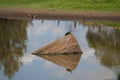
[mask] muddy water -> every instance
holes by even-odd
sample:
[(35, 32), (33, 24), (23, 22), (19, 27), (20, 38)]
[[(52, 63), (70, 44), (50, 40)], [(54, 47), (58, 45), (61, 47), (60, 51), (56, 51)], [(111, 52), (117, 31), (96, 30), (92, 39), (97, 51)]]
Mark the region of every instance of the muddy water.
[[(112, 25), (111, 27), (105, 24), (96, 24), (96, 22), (74, 21), (69, 21), (47, 20), (16, 20), (0, 19), (0, 80), (120, 80), (120, 29)], [(78, 42), (81, 49), (83, 53), (82, 55), (78, 54), (76, 55), (72, 54), (68, 55), (54, 55), (50, 57), (46, 56), (39, 57), (31, 54), (34, 50), (38, 49), (47, 44), (64, 36), (66, 32), (70, 31), (74, 36)], [(69, 67), (72, 69), (67, 69)]]

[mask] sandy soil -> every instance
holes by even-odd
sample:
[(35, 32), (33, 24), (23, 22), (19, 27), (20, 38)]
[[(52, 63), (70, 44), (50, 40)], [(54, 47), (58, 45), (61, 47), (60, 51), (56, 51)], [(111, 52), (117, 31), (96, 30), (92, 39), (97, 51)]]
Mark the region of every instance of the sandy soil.
[(21, 8), (6, 8), (0, 7), (0, 18), (16, 19), (51, 19), (66, 20), (93, 20), (97, 21), (95, 20), (104, 21), (120, 21), (120, 13), (116, 12), (118, 13), (113, 12), (115, 13), (111, 12), (113, 13), (109, 12), (103, 12), (87, 11), (67, 11), (61, 10), (63, 11), (59, 10), (51, 9), (47, 10), (46, 8), (46, 10), (38, 9), (33, 9), (23, 8), (25, 9)]

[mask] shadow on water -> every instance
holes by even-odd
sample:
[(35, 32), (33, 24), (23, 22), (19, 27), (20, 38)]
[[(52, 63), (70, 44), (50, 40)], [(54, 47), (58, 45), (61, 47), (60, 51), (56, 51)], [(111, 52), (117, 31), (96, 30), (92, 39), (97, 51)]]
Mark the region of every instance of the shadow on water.
[(19, 20), (12, 20), (4, 19), (0, 19), (0, 68), (3, 68), (0, 70), (4, 70), (4, 75), (8, 77), (10, 80), (13, 77), (16, 72), (18, 72), (19, 68), (22, 64), (19, 60), (20, 59), (18, 58), (23, 56), (23, 53), (26, 49), (26, 45), (25, 43), (27, 39), (27, 32), (26, 30), (28, 22), (27, 21)]
[(118, 75), (118, 80), (120, 80), (120, 69), (119, 71), (120, 67), (120, 30), (118, 29), (107, 27), (94, 27), (96, 26), (88, 28), (88, 31), (86, 37), (88, 41), (89, 47), (90, 47), (95, 49), (95, 54), (97, 59), (99, 59), (102, 65), (108, 68), (112, 69), (116, 70), (115, 71)]

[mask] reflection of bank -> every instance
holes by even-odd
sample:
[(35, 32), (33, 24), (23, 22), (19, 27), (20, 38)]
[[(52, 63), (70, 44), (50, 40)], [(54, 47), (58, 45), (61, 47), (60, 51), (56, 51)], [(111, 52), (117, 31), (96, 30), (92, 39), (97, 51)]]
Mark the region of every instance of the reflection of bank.
[[(8, 19), (4, 19), (0, 18), (0, 61), (1, 71), (0, 69), (1, 75), (7, 76), (9, 79), (10, 80), (12, 79), (14, 75), (18, 72), (21, 65), (22, 65), (19, 59), (21, 58), (19, 57), (22, 57), (24, 53), (23, 53), (26, 49), (27, 32), (28, 21), (26, 20), (20, 20)], [(1, 76), (0, 79), (1, 80)]]
[(61, 66), (65, 67), (67, 71), (71, 71), (75, 69), (79, 62), (81, 55), (82, 52), (80, 48), (78, 43), (72, 34), (68, 34), (70, 35), (67, 35), (49, 44), (45, 46), (40, 49), (37, 50), (32, 53), (36, 55), (37, 55), (54, 63)]
[(118, 79), (119, 80), (120, 80), (120, 76), (119, 78), (120, 74), (120, 30), (112, 27), (104, 27), (106, 26), (101, 27), (93, 26), (95, 27), (90, 26), (92, 27), (89, 27), (87, 32), (86, 34), (86, 38), (88, 41), (88, 46), (89, 44), (90, 48), (94, 48), (95, 52), (95, 56), (100, 60), (100, 64), (112, 70), (113, 71), (115, 71), (115, 75), (117, 75)]

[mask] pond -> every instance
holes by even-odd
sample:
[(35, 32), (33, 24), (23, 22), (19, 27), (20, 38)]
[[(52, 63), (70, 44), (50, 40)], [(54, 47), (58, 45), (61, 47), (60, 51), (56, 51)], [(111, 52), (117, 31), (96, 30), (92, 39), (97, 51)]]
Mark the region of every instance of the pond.
[[(120, 29), (117, 27), (108, 25), (108, 22), (96, 22), (80, 21), (76, 21), (54, 20), (24, 20), (4, 19), (0, 19), (0, 80), (120, 80)], [(41, 57), (34, 55), (30, 54), (35, 50), (40, 48), (47, 44), (60, 38), (64, 36), (66, 32), (71, 31), (78, 43), (83, 53), (80, 55), (62, 55), (56, 58), (51, 56), (52, 60), (48, 58)], [(67, 66), (72, 66), (71, 70), (67, 70)], [(64, 60), (63, 62), (61, 61)]]

